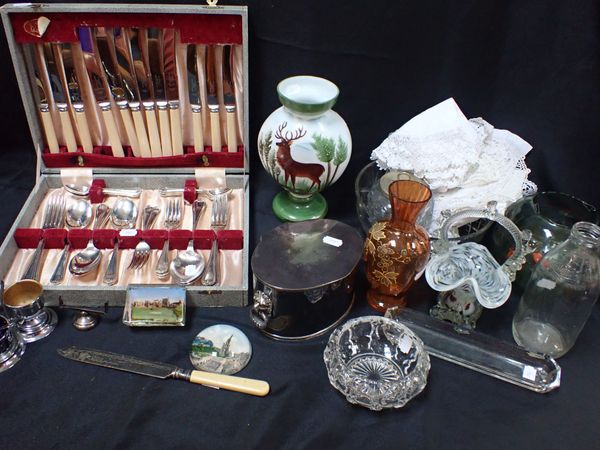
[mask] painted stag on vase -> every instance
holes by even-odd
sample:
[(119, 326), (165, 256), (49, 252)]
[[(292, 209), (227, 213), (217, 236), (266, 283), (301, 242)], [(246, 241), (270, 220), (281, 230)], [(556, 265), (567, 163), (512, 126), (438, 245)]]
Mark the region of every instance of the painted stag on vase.
[(321, 176), (326, 169), (321, 164), (315, 163), (302, 163), (293, 159), (291, 153), (291, 146), (292, 142), (298, 140), (306, 135), (306, 131), (301, 127), (294, 132), (286, 131), (282, 134), (288, 123), (284, 122), (278, 128), (275, 134), (277, 149), (276, 157), (279, 164), (284, 172), (286, 186), (290, 178), (293, 190), (296, 188), (296, 177), (303, 177), (308, 178), (312, 183), (306, 191), (310, 191), (316, 184), (320, 191), (321, 185)]

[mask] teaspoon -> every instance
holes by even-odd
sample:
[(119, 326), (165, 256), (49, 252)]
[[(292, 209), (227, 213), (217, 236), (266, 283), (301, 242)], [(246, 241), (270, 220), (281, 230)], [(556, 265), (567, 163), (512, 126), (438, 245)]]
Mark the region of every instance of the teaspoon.
[(186, 285), (191, 284), (199, 278), (204, 270), (205, 266), (205, 261), (203, 256), (194, 250), (194, 243), (193, 239), (190, 239), (187, 249), (182, 252), (178, 252), (178, 254), (172, 261), (169, 267), (170, 272), (172, 276), (179, 284)]

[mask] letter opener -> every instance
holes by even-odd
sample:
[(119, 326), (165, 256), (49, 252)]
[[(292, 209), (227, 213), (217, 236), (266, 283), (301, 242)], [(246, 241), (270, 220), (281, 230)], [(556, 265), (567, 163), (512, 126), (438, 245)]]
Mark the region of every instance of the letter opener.
[(266, 396), (271, 388), (268, 383), (264, 381), (206, 372), (195, 370), (183, 370), (174, 365), (150, 361), (131, 356), (98, 350), (70, 347), (56, 350), (63, 357), (80, 362), (118, 370), (164, 379), (170, 378), (179, 379), (215, 388), (220, 388), (257, 396)]

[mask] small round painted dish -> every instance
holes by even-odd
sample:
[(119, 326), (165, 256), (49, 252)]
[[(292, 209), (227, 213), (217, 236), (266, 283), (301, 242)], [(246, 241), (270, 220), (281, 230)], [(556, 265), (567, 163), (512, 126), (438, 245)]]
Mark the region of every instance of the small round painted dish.
[(229, 325), (219, 324), (204, 329), (194, 338), (190, 355), (190, 359), (194, 367), (199, 370), (216, 373), (231, 375), (241, 371), (248, 363), (252, 354), (252, 346), (246, 335), (239, 329)]

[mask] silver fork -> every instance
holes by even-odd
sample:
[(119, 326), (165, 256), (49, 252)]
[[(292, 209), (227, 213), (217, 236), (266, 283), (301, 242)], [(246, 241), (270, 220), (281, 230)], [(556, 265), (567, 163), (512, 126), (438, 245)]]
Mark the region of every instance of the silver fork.
[[(176, 228), (180, 225), (182, 219), (180, 198), (172, 198), (168, 200), (165, 212), (164, 227), (168, 230)], [(164, 244), (158, 261), (155, 268), (155, 273), (159, 279), (165, 279), (169, 274), (169, 260), (168, 256), (169, 248), (169, 241), (167, 237)]]
[[(216, 232), (226, 228), (228, 221), (229, 212), (228, 193), (222, 193), (214, 197), (212, 205), (211, 222), (211, 229)], [(204, 286), (212, 286), (218, 283), (219, 278), (218, 267), (218, 257), (219, 253), (218, 242), (218, 238), (215, 232), (215, 237), (212, 243), (210, 254), (206, 269), (202, 276), (201, 281)]]
[[(62, 228), (64, 223), (66, 202), (62, 191), (56, 191), (49, 197), (44, 209), (42, 229), (58, 228)], [(28, 265), (21, 278), (22, 279), (28, 279), (39, 280), (39, 274), (41, 255), (45, 245), (45, 239), (43, 236), (30, 260)]]
[[(149, 258), (151, 251), (149, 244), (142, 239), (136, 246), (130, 263), (127, 269), (134, 270), (140, 269), (145, 265)], [(144, 230), (150, 228), (156, 219), (160, 210), (158, 207), (149, 205), (144, 208), (141, 230)]]

